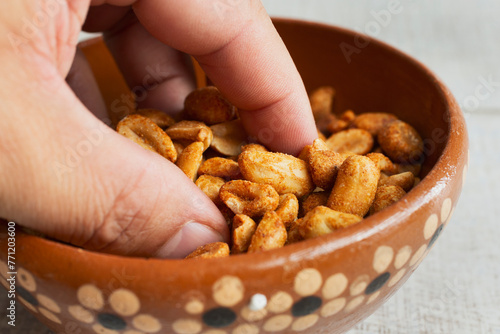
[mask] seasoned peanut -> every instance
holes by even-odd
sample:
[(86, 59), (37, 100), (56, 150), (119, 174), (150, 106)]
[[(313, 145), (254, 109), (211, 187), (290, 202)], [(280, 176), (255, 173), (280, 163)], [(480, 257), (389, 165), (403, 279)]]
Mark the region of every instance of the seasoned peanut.
[(352, 125), (356, 128), (362, 129), (367, 131), (374, 136), (377, 136), (381, 129), (388, 124), (398, 119), (394, 114), (378, 112), (379, 113), (370, 112), (372, 113), (366, 113), (358, 115), (353, 121)]
[(410, 172), (406, 172), (398, 174), (392, 175), (384, 179), (379, 181), (379, 187), (382, 186), (389, 186), (387, 185), (397, 186), (401, 187), (404, 191), (409, 192), (407, 191), (411, 190), (414, 185), (415, 181), (415, 176)]
[(316, 121), (317, 122), (328, 116), (332, 111), (333, 100), (335, 96), (335, 91), (333, 87), (327, 86), (323, 86), (316, 89), (310, 94), (309, 98), (313, 115)]
[(252, 253), (274, 249), (283, 247), (287, 239), (287, 232), (283, 223), (277, 213), (273, 211), (270, 211), (265, 213), (265, 214), (259, 223), (255, 232), (252, 237), (250, 245), (248, 248), (248, 253)]
[(348, 110), (341, 114), (339, 118), (335, 117), (335, 118), (331, 120), (327, 127), (327, 130), (332, 133), (336, 133), (346, 129), (349, 127), (356, 116), (352, 110)]
[(175, 120), (170, 116), (159, 110), (153, 109), (139, 109), (134, 113), (148, 118), (150, 119), (157, 124), (160, 128), (164, 129), (169, 127), (175, 124)]
[(204, 124), (200, 122), (194, 121), (180, 121), (167, 129), (166, 132), (173, 140), (180, 140), (190, 142), (202, 142), (204, 145), (204, 151), (210, 146), (213, 138), (212, 129)]
[(251, 217), (255, 217), (262, 216), (265, 212), (275, 210), (279, 203), (279, 196), (275, 189), (270, 185), (254, 183), (246, 180), (236, 180), (228, 182), (221, 187), (219, 197), (235, 214), (244, 214)]
[(268, 152), (267, 148), (266, 148), (262, 145), (254, 143), (250, 143), (252, 144), (248, 144), (241, 147), (241, 151), (244, 152), (248, 150), (256, 150), (261, 151)]
[(221, 242), (217, 242), (208, 244), (198, 247), (197, 249), (186, 257), (186, 259), (201, 258), (201, 259), (220, 258), (229, 256), (229, 247), (227, 243)]
[(287, 238), (286, 245), (290, 244), (304, 240), (300, 232), (301, 225), (303, 221), (303, 217), (299, 219), (295, 220), (291, 225), (287, 234)]
[(241, 120), (237, 120), (231, 121), (210, 126), (214, 136), (211, 147), (213, 149), (221, 154), (228, 156), (234, 156), (238, 155), (241, 151), (241, 147), (246, 141), (248, 137), (242, 124)]
[(372, 153), (374, 152), (367, 154), (366, 157), (370, 158), (375, 164), (379, 169), (380, 171), (390, 175), (397, 173), (397, 171), (398, 167), (387, 157), (384, 154), (380, 153)]
[(298, 158), (307, 162), (309, 162), (310, 152), (313, 150), (329, 150), (329, 149), (324, 140), (320, 138), (313, 140), (313, 144), (310, 145), (306, 145), (302, 150), (299, 155)]
[(320, 150), (312, 149), (309, 156), (309, 165), (312, 178), (315, 185), (325, 190), (330, 190), (334, 185), (337, 176), (338, 170), (341, 165), (345, 159), (341, 154), (334, 152), (330, 150)]
[(291, 223), (297, 219), (299, 209), (299, 205), (298, 200), (296, 196), (292, 194), (287, 194), (279, 196), (279, 204), (276, 210), (276, 212), (280, 218), (287, 229), (290, 227)]
[(219, 91), (216, 87), (212, 86), (199, 88), (191, 92), (186, 98), (184, 104), (184, 111), (188, 119), (192, 119), (198, 121), (211, 125), (228, 121), (234, 118), (236, 113), (236, 107), (231, 104)]
[(300, 234), (304, 239), (308, 239), (331, 233), (332, 232), (341, 228), (345, 228), (362, 220), (360, 216), (333, 210), (324, 206), (318, 206), (307, 214), (303, 219), (303, 220), (299, 227)]
[(348, 129), (336, 133), (329, 137), (326, 142), (327, 146), (332, 150), (339, 153), (350, 152), (357, 154), (362, 155), (369, 153), (374, 145), (374, 141), (372, 135), (367, 131), (360, 129)]
[(148, 118), (140, 115), (129, 115), (120, 121), (117, 126), (117, 132), (130, 139), (144, 148), (157, 153), (161, 155), (172, 162), (175, 162), (177, 158), (177, 153), (170, 137), (156, 124)]
[(412, 172), (413, 173), (415, 177), (419, 176), (421, 169), (422, 165), (420, 164), (395, 164), (397, 169), (397, 173), (410, 172)]
[(178, 156), (181, 154), (185, 147), (184, 145), (178, 142), (173, 142), (174, 147), (177, 153), (177, 157)]
[(220, 189), (224, 184), (225, 180), (219, 177), (208, 175), (202, 175), (196, 180), (195, 184), (217, 205), (219, 205), (222, 203), (219, 197), (219, 193)]
[(370, 209), (370, 215), (380, 211), (385, 208), (391, 205), (401, 199), (406, 193), (402, 188), (398, 186), (389, 185), (387, 186), (382, 186), (378, 187), (374, 201)]
[(333, 210), (356, 215), (362, 217), (367, 213), (374, 199), (378, 183), (380, 176), (380, 172), (376, 165), (368, 158), (364, 156), (351, 156), (346, 159), (339, 169), (336, 181), (328, 200), (327, 206)]
[(301, 205), (301, 216), (304, 216), (315, 208), (319, 206), (326, 206), (327, 204), (330, 193), (326, 191), (320, 191), (318, 192), (314, 192), (310, 194), (302, 200)]
[(237, 162), (226, 158), (215, 157), (207, 160), (201, 165), (199, 170), (199, 174), (202, 175), (206, 174), (219, 177), (226, 179), (236, 179), (241, 178), (241, 175), (238, 164)]
[(236, 254), (242, 253), (246, 252), (251, 242), (252, 237), (255, 232), (257, 225), (251, 218), (245, 215), (237, 215), (233, 218), (232, 233), (232, 244), (231, 253)]
[(198, 170), (202, 162), (203, 157), (203, 153), (204, 147), (202, 142), (194, 142), (186, 147), (179, 156), (175, 164), (185, 173), (187, 177), (194, 181), (196, 178)]
[(383, 150), (391, 160), (401, 163), (417, 163), (423, 154), (423, 140), (415, 129), (409, 124), (399, 120), (396, 120), (383, 127), (380, 131), (377, 138), (380, 145)]
[(241, 172), (245, 179), (258, 183), (268, 184), (274, 187), (279, 194), (294, 193), (297, 197), (301, 197), (313, 191), (315, 187), (308, 170), (307, 163), (302, 160), (286, 154), (252, 150), (241, 153), (239, 157), (238, 162)]

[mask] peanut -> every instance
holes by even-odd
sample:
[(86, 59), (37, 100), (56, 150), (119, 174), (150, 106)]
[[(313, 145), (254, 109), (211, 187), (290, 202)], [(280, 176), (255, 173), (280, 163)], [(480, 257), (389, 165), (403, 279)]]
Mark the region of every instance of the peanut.
[(246, 180), (234, 180), (226, 183), (221, 187), (219, 197), (235, 214), (244, 214), (251, 217), (255, 217), (262, 216), (265, 212), (275, 210), (279, 204), (279, 196), (275, 189), (270, 185), (254, 183)]
[(129, 115), (120, 121), (117, 126), (117, 132), (138, 144), (144, 148), (153, 152), (156, 152), (172, 162), (175, 162), (177, 158), (177, 153), (170, 137), (156, 124), (148, 118), (140, 115)]
[(397, 173), (398, 167), (387, 157), (384, 154), (380, 153), (370, 153), (365, 156), (371, 159), (379, 169), (380, 171), (391, 175)]
[(304, 216), (315, 208), (319, 206), (326, 206), (327, 204), (330, 193), (326, 191), (320, 191), (318, 192), (314, 192), (310, 194), (302, 200), (301, 205), (301, 216)]
[(369, 153), (374, 145), (374, 141), (372, 135), (367, 131), (360, 129), (348, 129), (336, 133), (329, 137), (326, 142), (327, 146), (332, 150), (340, 153), (351, 152), (356, 154), (363, 155)]
[(323, 86), (316, 89), (311, 93), (309, 97), (312, 111), (314, 117), (317, 122), (326, 117), (332, 113), (332, 108), (333, 102), (335, 95), (335, 91), (332, 87), (328, 86)]
[(208, 244), (198, 247), (197, 249), (186, 257), (186, 259), (200, 258), (201, 259), (220, 258), (229, 256), (229, 247), (227, 243), (221, 242), (217, 242)]
[(379, 181), (379, 187), (382, 186), (389, 186), (389, 185), (402, 187), (401, 188), (406, 192), (407, 192), (413, 188), (415, 181), (415, 176), (410, 172), (403, 172), (405, 173), (396, 174)]
[(297, 219), (299, 209), (299, 205), (298, 200), (296, 196), (292, 194), (286, 194), (279, 197), (279, 204), (276, 210), (276, 212), (287, 229), (289, 228), (293, 221)]
[(318, 206), (307, 214), (303, 219), (303, 220), (299, 227), (300, 234), (304, 239), (308, 239), (331, 233), (337, 230), (351, 225), (357, 223), (362, 220), (361, 216), (335, 211), (324, 206)]
[(236, 109), (219, 91), (215, 86), (208, 86), (206, 87), (198, 88), (190, 93), (186, 98), (184, 104), (184, 111), (188, 119), (192, 119), (198, 121), (211, 125), (228, 121), (234, 118), (236, 114)]
[(423, 140), (415, 129), (409, 124), (399, 120), (396, 120), (383, 127), (378, 134), (378, 142), (383, 150), (391, 160), (400, 163), (415, 163), (419, 161), (423, 153)]
[(406, 193), (402, 188), (398, 186), (389, 185), (387, 186), (382, 186), (378, 187), (374, 201), (370, 209), (370, 215), (380, 211), (385, 208), (391, 205), (401, 199)]
[(372, 112), (370, 113), (364, 113), (359, 115), (354, 119), (352, 124), (354, 128), (362, 129), (368, 131), (371, 135), (376, 137), (382, 128), (393, 121), (397, 120), (397, 117), (395, 115), (388, 113), (380, 113), (382, 112), (376, 113)]
[(252, 237), (256, 230), (257, 225), (249, 216), (239, 214), (234, 216), (233, 220), (232, 233), (232, 247), (231, 251), (233, 254), (237, 254), (246, 252), (251, 242)]
[(154, 109), (138, 109), (135, 114), (137, 114), (146, 117), (150, 119), (157, 124), (160, 128), (164, 129), (169, 127), (175, 124), (175, 120), (170, 116), (161, 111)]
[(374, 199), (378, 183), (380, 176), (380, 172), (376, 165), (368, 158), (364, 156), (352, 156), (347, 158), (341, 166), (339, 170), (335, 184), (328, 200), (327, 206), (334, 210), (355, 215), (362, 217), (366, 215)]
[(270, 211), (265, 213), (262, 219), (259, 223), (255, 232), (252, 237), (251, 242), (248, 248), (248, 253), (252, 253), (274, 249), (283, 247), (287, 239), (287, 232), (283, 223), (276, 212)]
[(203, 156), (204, 146), (202, 142), (194, 142), (186, 147), (179, 156), (176, 162), (176, 164), (186, 175), (189, 178), (193, 181), (195, 180), (200, 166), (202, 162)]
[(202, 175), (196, 180), (195, 184), (217, 205), (219, 205), (222, 203), (219, 197), (220, 188), (225, 184), (225, 180), (219, 177), (208, 175)]
[(248, 144), (241, 147), (241, 151), (244, 152), (248, 150), (256, 150), (261, 151), (268, 152), (267, 148), (266, 148), (262, 145), (254, 143), (250, 143), (252, 144)]
[(174, 140), (184, 141), (189, 143), (194, 142), (202, 142), (205, 150), (209, 147), (212, 141), (213, 137), (212, 131), (209, 127), (204, 124), (200, 122), (194, 121), (181, 121), (169, 127), (165, 132)]
[(334, 152), (330, 150), (320, 150), (312, 149), (309, 155), (309, 165), (312, 178), (313, 181), (316, 186), (321, 188), (324, 190), (329, 190), (333, 188), (337, 175), (339, 168), (345, 159), (341, 154)]
[(299, 219), (295, 220), (291, 225), (287, 234), (287, 238), (286, 245), (290, 244), (304, 240), (300, 232), (301, 226), (303, 222), (303, 217)]
[(199, 171), (198, 171), (201, 176), (206, 174), (219, 177), (226, 179), (236, 179), (241, 178), (241, 175), (238, 164), (237, 162), (226, 158), (215, 157), (207, 160), (201, 165)]
[(247, 141), (248, 137), (242, 124), (240, 119), (232, 121), (217, 124), (210, 127), (212, 131), (214, 136), (211, 147), (216, 151), (223, 155), (230, 156), (234, 156), (238, 155), (241, 151), (241, 146)]

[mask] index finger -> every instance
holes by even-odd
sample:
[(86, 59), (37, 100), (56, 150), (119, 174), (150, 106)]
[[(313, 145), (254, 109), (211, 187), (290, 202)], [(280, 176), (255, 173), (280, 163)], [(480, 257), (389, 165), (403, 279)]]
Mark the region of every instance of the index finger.
[(306, 145), (310, 144), (317, 136), (316, 128), (305, 89), (299, 74), (288, 52), (260, 1), (251, 0), (225, 0), (211, 1), (189, 0), (149, 0), (136, 2), (133, 7), (141, 23), (157, 38), (166, 44), (194, 56), (212, 81), (228, 99), (239, 108), (241, 118), (248, 133), (273, 150), (296, 154)]

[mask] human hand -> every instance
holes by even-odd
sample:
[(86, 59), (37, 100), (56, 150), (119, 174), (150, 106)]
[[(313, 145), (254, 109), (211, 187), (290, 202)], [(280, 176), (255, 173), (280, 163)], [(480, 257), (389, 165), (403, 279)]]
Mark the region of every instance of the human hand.
[[(287, 51), (259, 1), (140, 0), (32, 1), (2, 1), (0, 5), (0, 94), (2, 102), (0, 132), (0, 217), (5, 217), (57, 239), (93, 250), (135, 256), (183, 257), (201, 244), (229, 239), (227, 225), (217, 208), (177, 167), (157, 154), (147, 151), (108, 128), (99, 118), (105, 117), (105, 108), (89, 69), (81, 54), (75, 54), (77, 40), (83, 24), (86, 30), (104, 31), (105, 40), (130, 86), (141, 85), (148, 65), (158, 68), (163, 74), (154, 91), (150, 91), (138, 107), (152, 107), (171, 113), (181, 111), (183, 98), (195, 87), (185, 54), (193, 55), (216, 86), (237, 107), (247, 132), (272, 149), (294, 154), (317, 137), (308, 99), (300, 77)], [(68, 152), (81, 152), (77, 160), (68, 162)]]

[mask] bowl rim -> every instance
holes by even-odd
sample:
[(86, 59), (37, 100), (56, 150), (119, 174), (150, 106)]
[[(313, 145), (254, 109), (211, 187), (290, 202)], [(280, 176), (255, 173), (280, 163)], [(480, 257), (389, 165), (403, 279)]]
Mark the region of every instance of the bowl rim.
[[(461, 141), (468, 141), (464, 118), (459, 106), (450, 91), (434, 73), (426, 66), (411, 56), (386, 43), (367, 35), (342, 27), (314, 21), (281, 17), (272, 17), (273, 22), (280, 24), (286, 23), (303, 26), (307, 26), (334, 31), (354, 37), (360, 36), (389, 53), (404, 60), (419, 71), (432, 83), (437, 94), (444, 101), (446, 117), (445, 121), (448, 125), (446, 142), (442, 152), (433, 167), (417, 186), (405, 195), (404, 199), (377, 213), (364, 219), (361, 224), (356, 224), (330, 234), (292, 244), (282, 248), (260, 253), (232, 255), (228, 257), (207, 260), (203, 259), (203, 263), (208, 263), (212, 268), (215, 264), (224, 273), (224, 267), (233, 268), (240, 265), (247, 266), (249, 262), (258, 263), (271, 260), (273, 266), (281, 264), (289, 260), (308, 260), (374, 237), (380, 230), (397, 229), (404, 223), (403, 217), (408, 217), (424, 204), (430, 201), (447, 186), (443, 183), (434, 181), (446, 178), (456, 167), (459, 157), (453, 155), (452, 148), (461, 145)], [(89, 250), (72, 245), (49, 239), (27, 234), (20, 231), (30, 242), (39, 243), (39, 247), (54, 249), (58, 248), (69, 256), (88, 256), (97, 260), (125, 260), (132, 264), (140, 265), (147, 263), (148, 267), (154, 264), (174, 267), (178, 276), (182, 276), (184, 271), (192, 272), (192, 266), (186, 264), (186, 259), (166, 259), (116, 255)], [(82, 42), (82, 44), (89, 44), (102, 37), (98, 37)], [(191, 260), (199, 265), (199, 261)], [(202, 270), (203, 266), (197, 269)]]

